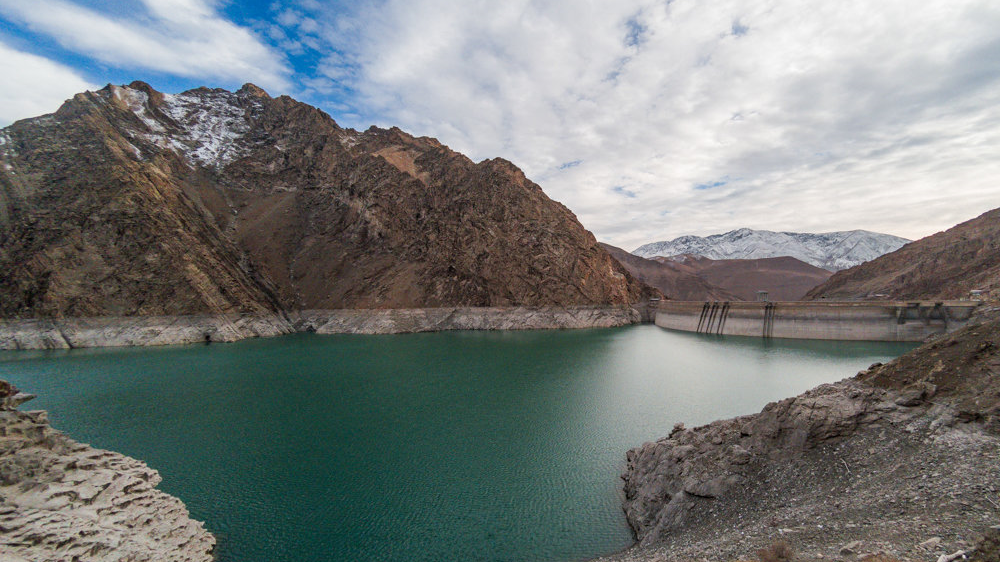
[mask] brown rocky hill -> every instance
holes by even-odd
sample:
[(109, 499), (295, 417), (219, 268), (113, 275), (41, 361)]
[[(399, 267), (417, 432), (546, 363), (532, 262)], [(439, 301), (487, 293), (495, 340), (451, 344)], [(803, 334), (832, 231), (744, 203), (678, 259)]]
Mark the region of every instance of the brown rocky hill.
[(647, 259), (637, 256), (617, 247), (602, 243), (600, 245), (613, 257), (617, 260), (636, 278), (642, 282), (661, 291), (668, 298), (678, 300), (717, 300), (721, 301), (740, 300), (736, 295), (703, 279), (691, 268), (686, 265), (668, 260)]
[(304, 309), (535, 305), (618, 304), (637, 302), (649, 291), (604, 251), (567, 208), (549, 198), (514, 165), (499, 158), (476, 163), (431, 138), (416, 138), (397, 129), (344, 130), (322, 111), (284, 96), (275, 99), (251, 84), (235, 92), (202, 88), (175, 95), (161, 94), (142, 82), (78, 94), (53, 114), (17, 122), (0, 132), (0, 317), (25, 317), (259, 312)]
[(677, 257), (663, 259), (683, 263), (707, 282), (733, 293), (740, 300), (756, 300), (756, 291), (768, 291), (770, 300), (777, 301), (800, 301), (809, 290), (830, 278), (832, 272), (812, 265), (790, 256), (784, 256), (771, 258), (714, 260), (698, 256), (685, 255)]
[(827, 299), (848, 300), (863, 299), (873, 295), (883, 295), (892, 299), (953, 299), (967, 296), (973, 289), (1000, 290), (1000, 209), (994, 209), (945, 231), (910, 243), (896, 251), (855, 267), (838, 272), (825, 283), (811, 290), (807, 295), (808, 299)]

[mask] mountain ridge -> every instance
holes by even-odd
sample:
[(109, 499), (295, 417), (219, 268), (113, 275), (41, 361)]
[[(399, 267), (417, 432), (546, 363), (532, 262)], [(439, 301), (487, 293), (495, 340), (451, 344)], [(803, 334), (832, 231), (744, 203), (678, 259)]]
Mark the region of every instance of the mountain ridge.
[(552, 200), (516, 166), (500, 158), (475, 162), (433, 139), (414, 137), (396, 128), (344, 129), (319, 109), (284, 96), (273, 98), (251, 83), (234, 92), (204, 87), (167, 95), (140, 81), (76, 95), (52, 114), (16, 122), (0, 132), (0, 291), (9, 296), (0, 305), (0, 318), (256, 313), (310, 309), (469, 306), (628, 305), (651, 293), (601, 248), (568, 208)]
[(875, 295), (893, 299), (947, 299), (968, 298), (970, 290), (1000, 291), (1000, 207), (943, 231), (910, 243), (896, 251), (850, 269), (838, 272), (825, 283), (814, 288), (807, 294), (806, 299), (841, 299), (852, 300), (865, 299)]
[(834, 271), (854, 266), (899, 248), (910, 240), (890, 235), (861, 230), (809, 233), (781, 232), (741, 228), (721, 234), (702, 236), (685, 235), (671, 240), (645, 244), (633, 250), (633, 254), (648, 258), (660, 256), (667, 257), (684, 254), (693, 254), (716, 260), (769, 258), (784, 256), (790, 256), (820, 268)]

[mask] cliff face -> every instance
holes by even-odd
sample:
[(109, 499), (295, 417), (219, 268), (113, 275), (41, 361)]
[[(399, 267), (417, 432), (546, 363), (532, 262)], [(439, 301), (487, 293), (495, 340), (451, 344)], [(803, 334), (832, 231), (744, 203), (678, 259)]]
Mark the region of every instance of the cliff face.
[(0, 543), (3, 547), (0, 559), (13, 561), (52, 562), (70, 560), (110, 560), (192, 562), (212, 562), (215, 540), (200, 523), (190, 519), (187, 510), (179, 500), (156, 489), (161, 479), (158, 473), (141, 462), (114, 452), (95, 449), (79, 443), (52, 429), (44, 411), (19, 412), (16, 406), (33, 397), (20, 392), (5, 381), (0, 380)]
[(52, 115), (20, 121), (0, 132), (0, 290), (6, 297), (0, 305), (2, 317), (251, 313), (307, 309), (469, 306), (626, 304), (640, 300), (647, 290), (606, 253), (565, 207), (551, 200), (514, 165), (499, 158), (476, 163), (429, 138), (415, 138), (397, 129), (344, 130), (322, 111), (284, 96), (274, 99), (250, 84), (236, 92), (202, 88), (176, 95), (161, 94), (140, 82), (77, 95)]
[(1000, 341), (1000, 311), (993, 310), (991, 317), (908, 353), (886, 365), (876, 364), (853, 379), (821, 386), (796, 397), (769, 404), (758, 414), (721, 421), (690, 430), (679, 424), (669, 436), (628, 451), (624, 510), (641, 546), (622, 560), (731, 559), (745, 557), (776, 541), (786, 541), (805, 558), (835, 558), (881, 552), (898, 559), (931, 559), (938, 554), (971, 549), (978, 533), (988, 532), (1000, 516), (996, 501), (1000, 469), (995, 460), (1000, 453)]
[(896, 251), (850, 269), (838, 272), (825, 283), (808, 292), (806, 299), (830, 299), (847, 300), (862, 299), (878, 293), (892, 299), (954, 299), (964, 297), (973, 289), (1000, 290), (1000, 209), (994, 209), (945, 231), (913, 242)]

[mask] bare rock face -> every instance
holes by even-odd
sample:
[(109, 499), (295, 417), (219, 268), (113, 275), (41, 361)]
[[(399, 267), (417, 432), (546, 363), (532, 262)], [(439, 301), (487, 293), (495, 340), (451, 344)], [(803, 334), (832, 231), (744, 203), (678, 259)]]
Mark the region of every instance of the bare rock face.
[(322, 111), (287, 97), (273, 98), (250, 84), (236, 92), (201, 88), (175, 95), (161, 94), (142, 82), (75, 95), (54, 114), (20, 121), (0, 131), (0, 295), (0, 318), (28, 318), (210, 314), (262, 314), (312, 309), (472, 306), (622, 305), (640, 301), (649, 291), (606, 253), (567, 208), (551, 200), (513, 164), (499, 158), (475, 163), (431, 138), (416, 138), (398, 129), (344, 130)]
[(855, 300), (880, 295), (890, 299), (953, 299), (966, 297), (970, 291), (978, 289), (1000, 291), (1000, 209), (994, 209), (945, 231), (910, 243), (896, 251), (849, 269), (838, 272), (826, 282), (809, 291), (805, 299)]
[(688, 429), (679, 424), (669, 436), (627, 452), (624, 510), (638, 540), (638, 547), (612, 560), (739, 559), (778, 541), (788, 542), (807, 558), (841, 558), (842, 545), (857, 543), (850, 551), (858, 554), (882, 552), (895, 559), (928, 559), (935, 548), (944, 553), (975, 549), (975, 538), (1000, 519), (995, 499), (1000, 491), (1000, 405), (1000, 321), (993, 317), (927, 344), (885, 365), (876, 364), (853, 379), (823, 385), (794, 398), (770, 404), (759, 413)]
[(200, 522), (191, 520), (187, 510), (179, 500), (156, 489), (161, 479), (158, 473), (140, 461), (113, 452), (95, 449), (76, 442), (50, 427), (46, 414), (42, 411), (20, 412), (13, 408), (32, 397), (21, 392), (5, 381), (0, 381), (0, 542), (3, 546), (0, 559), (17, 561), (50, 562), (73, 560), (84, 561), (136, 561), (211, 562), (215, 541)]

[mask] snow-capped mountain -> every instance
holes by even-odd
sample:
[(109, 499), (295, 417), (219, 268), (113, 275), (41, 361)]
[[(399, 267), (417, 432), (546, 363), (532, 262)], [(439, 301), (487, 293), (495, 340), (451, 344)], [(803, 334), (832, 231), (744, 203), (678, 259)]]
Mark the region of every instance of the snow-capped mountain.
[(824, 269), (835, 271), (852, 267), (898, 249), (910, 241), (900, 237), (862, 230), (814, 233), (777, 232), (743, 228), (725, 233), (705, 237), (693, 236), (683, 236), (670, 241), (663, 241), (646, 244), (634, 250), (633, 254), (641, 257), (672, 256), (683, 254), (692, 254), (718, 260), (727, 259), (751, 259), (790, 256)]

